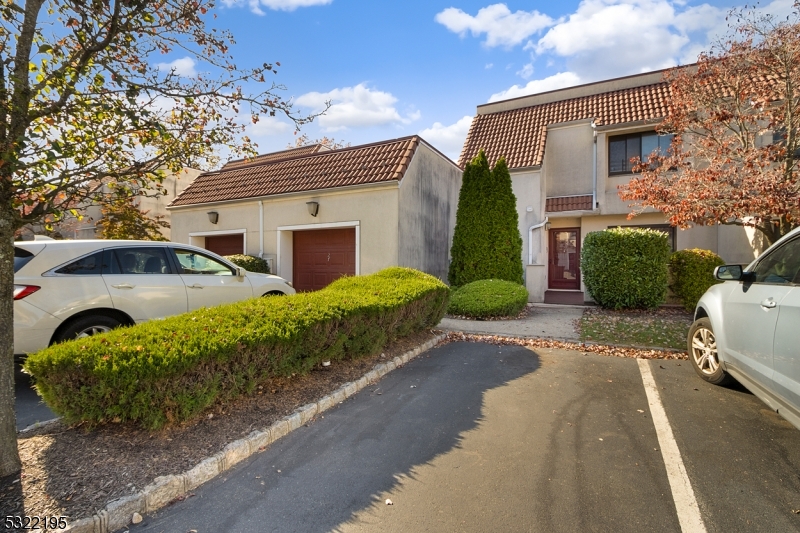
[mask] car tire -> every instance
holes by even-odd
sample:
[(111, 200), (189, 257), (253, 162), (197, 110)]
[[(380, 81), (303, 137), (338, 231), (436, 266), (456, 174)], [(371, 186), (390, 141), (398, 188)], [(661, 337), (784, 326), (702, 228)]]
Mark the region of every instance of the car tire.
[(690, 328), (687, 339), (687, 347), (689, 358), (696, 373), (707, 382), (718, 385), (728, 384), (733, 378), (724, 370), (719, 358), (717, 350), (716, 338), (710, 320), (704, 317), (695, 321)]
[(65, 326), (54, 338), (55, 343), (73, 339), (92, 336), (98, 334), (105, 333), (121, 325), (120, 321), (114, 318), (103, 315), (88, 315), (70, 321)]

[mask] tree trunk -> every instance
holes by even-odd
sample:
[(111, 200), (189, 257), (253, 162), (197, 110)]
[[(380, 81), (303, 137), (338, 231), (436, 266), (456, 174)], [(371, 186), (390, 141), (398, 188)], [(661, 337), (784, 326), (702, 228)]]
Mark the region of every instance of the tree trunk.
[(0, 206), (0, 478), (19, 472), (22, 468), (17, 446), (17, 437), (15, 413), (15, 401), (13, 323), (14, 243), (13, 245), (14, 223), (10, 210), (10, 202), (3, 202)]

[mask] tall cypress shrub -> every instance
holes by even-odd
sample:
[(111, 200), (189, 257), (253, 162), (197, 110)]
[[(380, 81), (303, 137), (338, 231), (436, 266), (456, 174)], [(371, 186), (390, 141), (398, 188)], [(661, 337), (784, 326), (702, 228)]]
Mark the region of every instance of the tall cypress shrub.
[(458, 287), (481, 279), (499, 279), (523, 284), (522, 239), (519, 232), (515, 197), (512, 190), (511, 179), (505, 159), (501, 158), (492, 170), (482, 149), (477, 156), (466, 166), (459, 197), (448, 278), (451, 285)]

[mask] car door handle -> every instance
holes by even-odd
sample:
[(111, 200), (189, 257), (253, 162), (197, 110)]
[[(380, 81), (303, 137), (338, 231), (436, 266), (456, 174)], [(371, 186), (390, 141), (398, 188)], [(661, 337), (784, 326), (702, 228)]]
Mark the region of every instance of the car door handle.
[(772, 309), (770, 308), (774, 308), (778, 305), (777, 304), (773, 299), (769, 298), (770, 299), (763, 300), (760, 305), (765, 308)]
[(196, 283), (192, 285), (188, 285), (187, 287), (193, 289), (202, 289), (205, 287), (201, 285)]
[(114, 288), (119, 289), (131, 289), (135, 288), (135, 285), (131, 285), (127, 283), (122, 283), (124, 284), (116, 284), (110, 285)]

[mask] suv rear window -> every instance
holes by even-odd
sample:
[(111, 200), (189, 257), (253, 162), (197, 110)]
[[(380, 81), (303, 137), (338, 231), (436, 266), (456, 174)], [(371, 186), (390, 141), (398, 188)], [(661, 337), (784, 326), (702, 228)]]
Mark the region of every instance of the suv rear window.
[(103, 252), (101, 251), (79, 259), (55, 271), (56, 274), (77, 275), (101, 275), (103, 268)]
[(18, 271), (31, 260), (34, 256), (34, 254), (28, 251), (18, 247), (14, 247), (14, 274)]

